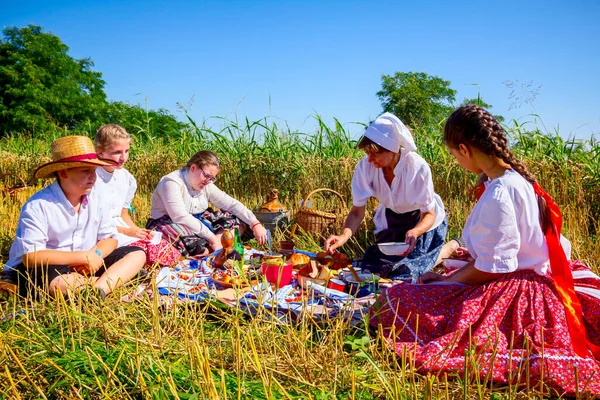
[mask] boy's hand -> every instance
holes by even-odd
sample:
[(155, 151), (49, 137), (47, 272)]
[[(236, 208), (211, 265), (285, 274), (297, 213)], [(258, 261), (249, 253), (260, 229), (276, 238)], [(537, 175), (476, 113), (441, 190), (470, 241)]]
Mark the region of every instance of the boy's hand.
[(87, 267), (87, 273), (90, 275), (94, 275), (102, 266), (104, 262), (103, 258), (96, 251), (96, 246), (89, 251), (85, 255), (87, 265), (83, 265), (83, 267)]

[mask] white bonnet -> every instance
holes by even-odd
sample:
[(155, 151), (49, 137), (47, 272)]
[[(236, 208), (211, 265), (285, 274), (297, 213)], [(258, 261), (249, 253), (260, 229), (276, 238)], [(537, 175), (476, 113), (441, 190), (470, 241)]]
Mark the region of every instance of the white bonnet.
[(410, 132), (402, 122), (394, 115), (388, 112), (386, 112), (378, 117), (374, 122), (369, 125), (364, 135), (375, 143), (389, 151), (396, 153), (400, 152), (400, 147), (403, 147), (409, 151), (416, 151), (417, 149), (412, 136)]

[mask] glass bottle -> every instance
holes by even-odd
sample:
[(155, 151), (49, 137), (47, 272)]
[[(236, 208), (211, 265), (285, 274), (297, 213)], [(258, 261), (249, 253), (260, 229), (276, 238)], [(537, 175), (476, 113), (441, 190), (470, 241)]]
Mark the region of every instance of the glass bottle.
[(234, 239), (233, 250), (237, 252), (240, 256), (243, 261), (244, 253), (244, 246), (243, 246), (239, 232), (239, 228), (236, 227), (234, 231)]

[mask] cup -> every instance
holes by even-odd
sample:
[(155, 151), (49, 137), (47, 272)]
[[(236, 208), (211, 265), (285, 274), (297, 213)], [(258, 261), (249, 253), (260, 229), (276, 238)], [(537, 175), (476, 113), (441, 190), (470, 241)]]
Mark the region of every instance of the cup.
[(262, 263), (262, 272), (268, 282), (275, 285), (279, 288), (290, 284), (292, 278), (293, 264), (290, 263), (282, 265), (270, 264)]
[(347, 279), (348, 285), (348, 293), (358, 298), (367, 296), (377, 291), (379, 282), (379, 276), (370, 274), (359, 274), (360, 279), (361, 277), (361, 282), (357, 282), (352, 276)]
[(160, 231), (152, 231), (152, 238), (149, 242), (152, 244), (156, 245), (160, 243), (162, 238), (162, 232)]
[(342, 281), (338, 279), (330, 279), (328, 282), (327, 286), (328, 288), (340, 291), (344, 292), (343, 291), (345, 290), (346, 284)]
[(292, 254), (295, 246), (294, 242), (290, 240), (284, 240), (280, 241), (280, 253), (287, 256)]

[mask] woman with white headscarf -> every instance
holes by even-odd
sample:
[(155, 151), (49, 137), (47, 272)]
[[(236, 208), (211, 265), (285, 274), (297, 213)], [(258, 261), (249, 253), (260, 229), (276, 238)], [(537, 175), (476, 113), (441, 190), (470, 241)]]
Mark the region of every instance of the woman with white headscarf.
[(392, 256), (383, 255), (376, 245), (370, 247), (363, 256), (362, 268), (367, 269), (384, 277), (398, 277), (415, 278), (432, 269), (444, 242), (447, 230), (447, 223), (444, 207), (441, 199), (434, 191), (430, 168), (426, 161), (417, 153), (415, 144), (410, 132), (396, 116), (390, 113), (383, 113), (367, 129), (358, 146), (367, 154), (358, 164), (353, 175), (352, 184), (353, 205), (347, 217), (341, 234), (330, 236), (325, 243), (325, 250), (331, 252), (346, 243), (356, 231), (364, 218), (366, 205), (370, 197), (375, 197), (380, 203), (374, 218), (376, 243), (405, 242), (411, 245), (406, 253)]

